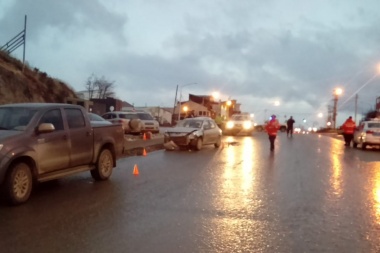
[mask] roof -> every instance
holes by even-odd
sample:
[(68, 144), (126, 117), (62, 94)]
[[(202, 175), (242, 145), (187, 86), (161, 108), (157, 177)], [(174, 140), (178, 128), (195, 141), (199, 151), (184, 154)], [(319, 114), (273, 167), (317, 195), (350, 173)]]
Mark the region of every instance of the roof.
[(183, 120), (212, 120), (212, 118), (208, 117), (194, 117), (190, 118), (186, 118)]
[(15, 103), (13, 104), (5, 104), (0, 106), (1, 107), (27, 107), (36, 108), (53, 107), (73, 107), (78, 108), (76, 107), (81, 107), (80, 105), (61, 103)]

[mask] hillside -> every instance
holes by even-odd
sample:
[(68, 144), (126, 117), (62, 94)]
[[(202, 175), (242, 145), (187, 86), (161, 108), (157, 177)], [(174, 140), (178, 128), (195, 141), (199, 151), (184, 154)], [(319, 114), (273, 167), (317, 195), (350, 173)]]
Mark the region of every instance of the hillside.
[(0, 51), (0, 104), (27, 102), (53, 102), (64, 103), (66, 97), (77, 98), (74, 90), (60, 80), (49, 77), (45, 72), (41, 72), (36, 68), (32, 70), (27, 65), (22, 72), (23, 65), (21, 61), (12, 57), (4, 52)]

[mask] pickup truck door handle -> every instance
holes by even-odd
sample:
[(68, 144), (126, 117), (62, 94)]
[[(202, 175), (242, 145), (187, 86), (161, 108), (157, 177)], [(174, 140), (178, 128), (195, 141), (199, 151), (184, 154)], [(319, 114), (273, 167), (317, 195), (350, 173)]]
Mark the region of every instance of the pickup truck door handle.
[(91, 131), (87, 131), (86, 135), (89, 136), (93, 135), (92, 134), (92, 132)]

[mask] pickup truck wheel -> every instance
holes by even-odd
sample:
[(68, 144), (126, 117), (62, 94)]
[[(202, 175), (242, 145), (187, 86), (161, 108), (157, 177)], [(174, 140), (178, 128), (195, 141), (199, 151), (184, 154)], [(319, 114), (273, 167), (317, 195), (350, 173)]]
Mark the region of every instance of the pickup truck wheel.
[(111, 151), (107, 149), (103, 149), (100, 153), (96, 166), (96, 168), (91, 170), (91, 173), (92, 177), (96, 180), (106, 180), (111, 176), (113, 167), (113, 157)]
[(29, 199), (32, 189), (33, 181), (30, 167), (26, 163), (21, 162), (13, 164), (7, 175), (5, 184), (6, 197), (10, 205), (17, 205), (21, 204), (25, 202)]

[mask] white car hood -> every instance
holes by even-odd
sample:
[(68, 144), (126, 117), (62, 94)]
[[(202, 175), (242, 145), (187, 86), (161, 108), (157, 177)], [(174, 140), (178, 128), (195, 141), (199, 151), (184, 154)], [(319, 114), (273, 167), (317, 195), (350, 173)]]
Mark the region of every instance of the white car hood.
[(173, 128), (166, 131), (166, 132), (170, 134), (173, 133), (191, 133), (200, 129), (196, 128), (192, 128), (184, 127), (175, 127)]

